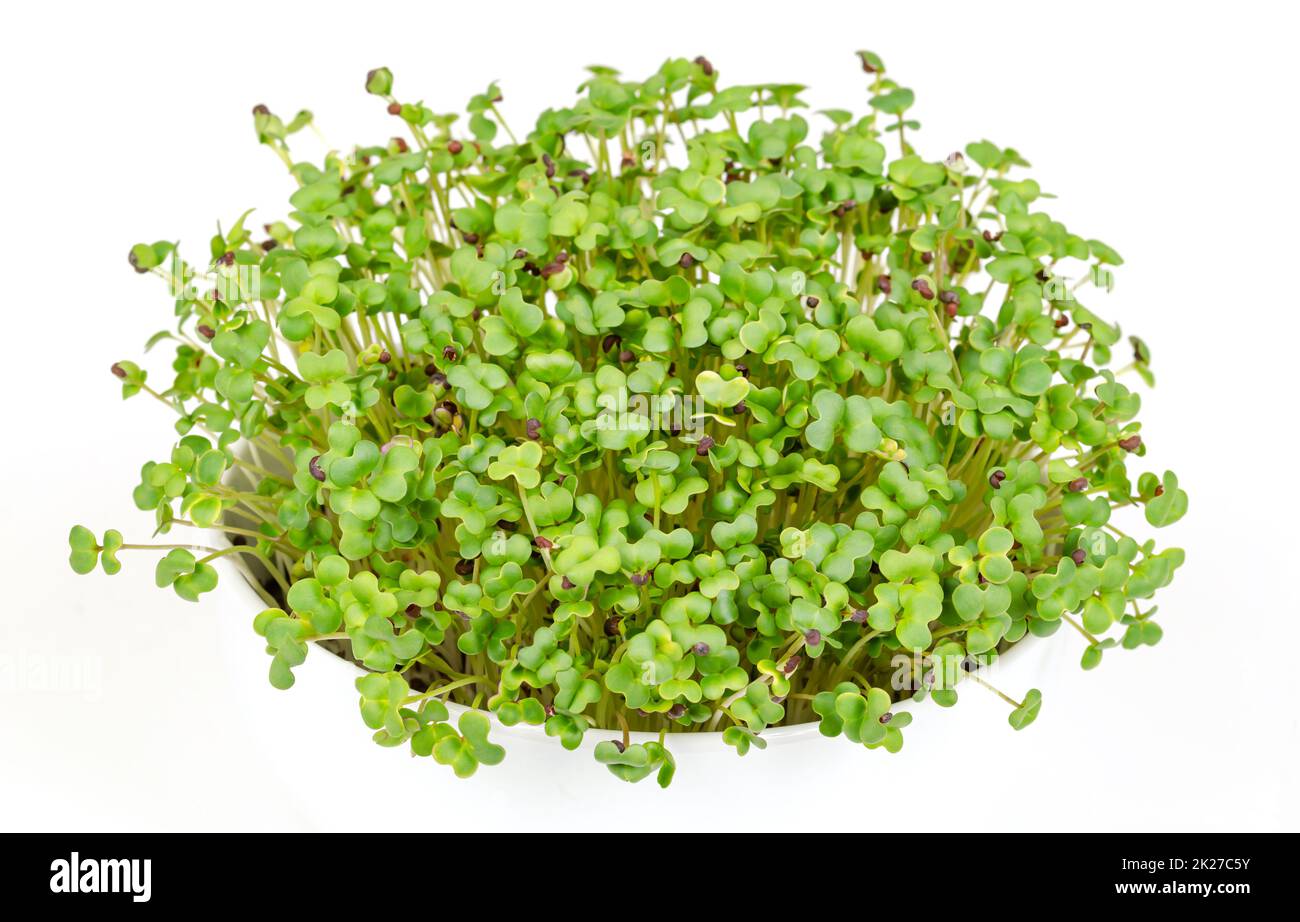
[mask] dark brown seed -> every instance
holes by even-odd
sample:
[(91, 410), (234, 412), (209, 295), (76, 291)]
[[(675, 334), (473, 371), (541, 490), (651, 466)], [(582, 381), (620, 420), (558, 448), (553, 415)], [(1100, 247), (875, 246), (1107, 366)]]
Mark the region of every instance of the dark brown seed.
[(1153, 495), (1157, 497), (1162, 496), (1165, 491), (1163, 485), (1156, 485)]
[(887, 724), (891, 721), (893, 716), (891, 712), (887, 712), (878, 717), (878, 722), (883, 725)]
[(947, 304), (954, 303), (958, 303), (960, 299), (958, 294), (954, 291), (950, 289), (944, 289), (939, 294), (939, 300), (943, 303)]
[(690, 268), (694, 265), (695, 260), (692, 254), (688, 252), (684, 252), (679, 260), (679, 266), (683, 268)]
[(702, 656), (707, 656), (710, 652), (710, 648), (708, 644), (703, 642), (698, 642), (692, 646), (692, 651), (695, 655)]
[(620, 740), (616, 739), (612, 741), (614, 745), (620, 753), (625, 752), (625, 744)]
[(1006, 473), (1002, 470), (994, 470), (989, 477), (989, 482), (994, 489), (999, 489), (1001, 484), (1006, 479)]
[(458, 359), (459, 355), (455, 347), (448, 345), (444, 347), (442, 354), (445, 360), (454, 362)]
[(402, 111), (402, 107), (400, 103), (394, 102), (389, 104), (386, 111), (391, 115), (397, 116), (400, 115)]
[(1119, 447), (1129, 452), (1133, 452), (1142, 446), (1142, 440), (1140, 435), (1134, 435), (1127, 438), (1121, 439), (1118, 442)]
[(278, 246), (278, 242), (273, 239), (268, 239), (260, 244), (261, 247), (266, 253), (274, 249)]
[(619, 352), (619, 360), (624, 363), (632, 362), (635, 357), (634, 353), (629, 350), (625, 349)]
[(949, 317), (956, 317), (959, 311), (959, 305), (956, 303), (949, 303), (944, 305), (945, 314)]
[(1069, 319), (1064, 315), (1058, 315), (1054, 321), (1054, 326), (1058, 329), (1068, 325)]
[(1086, 489), (1090, 482), (1084, 477), (1079, 477), (1069, 482), (1067, 487), (1070, 492), (1080, 492)]
[(622, 618), (616, 615), (607, 619), (604, 624), (604, 633), (608, 636), (618, 636)]
[(453, 155), (457, 155), (463, 151), (463, 144), (457, 140), (451, 140), (447, 145), (447, 150)]
[(700, 67), (703, 73), (707, 76), (712, 76), (714, 73), (714, 67), (708, 59), (701, 55), (694, 58), (694, 63)]
[(388, 364), (391, 360), (391, 354), (386, 350), (382, 350), (379, 355), (378, 358), (379, 363), (384, 364)]
[(813, 309), (817, 308), (820, 302), (816, 296), (808, 296), (805, 301), (806, 305), (809, 309)]
[(556, 173), (556, 167), (551, 157), (547, 153), (542, 153), (542, 160), (545, 166), (545, 173), (548, 178), (553, 178)]
[(918, 278), (913, 280), (911, 287), (916, 291), (924, 298), (928, 300), (933, 300), (935, 296), (933, 290), (925, 279)]
[(735, 416), (744, 415), (747, 411), (747, 406), (745, 402), (741, 401), (730, 409), (731, 415)]
[(857, 624), (863, 624), (867, 622), (869, 615), (868, 609), (855, 609), (848, 619)]
[(126, 371), (119, 363), (114, 363), (111, 367), (111, 372), (120, 379), (124, 379), (128, 376)]
[(454, 569), (457, 574), (461, 576), (468, 576), (472, 574), (474, 569), (474, 560), (461, 558), (455, 565)]
[(684, 715), (686, 711), (685, 705), (680, 703), (675, 703), (669, 710), (666, 715), (670, 719), (677, 719)]
[(749, 369), (747, 365), (738, 361), (734, 366), (738, 374), (747, 378), (749, 373)]
[(268, 107), (263, 104), (258, 104), (253, 107), (252, 111), (254, 115), (269, 115), (270, 111)]
[(933, 260), (933, 253), (927, 251), (921, 253), (920, 256), (922, 263), (926, 264), (930, 264)]
[(1076, 565), (1082, 565), (1086, 559), (1086, 553), (1082, 548), (1078, 548), (1070, 554), (1070, 557)]
[(566, 590), (570, 590), (575, 588), (575, 584), (565, 575), (562, 579), (562, 588)]
[(531, 418), (526, 421), (526, 437), (531, 440), (536, 441), (540, 439), (541, 421), (535, 418)]
[(404, 153), (409, 152), (409, 147), (405, 139), (399, 137), (391, 139), (399, 152)]
[(224, 265), (231, 266), (235, 264), (236, 258), (234, 252), (230, 251), (227, 251), (220, 257), (219, 262)]
[(319, 465), (320, 456), (318, 455), (311, 458), (309, 462), (309, 471), (312, 477), (318, 481), (323, 482), (326, 480), (326, 475)]
[(801, 663), (802, 657), (798, 655), (791, 655), (782, 665), (782, 671), (787, 676), (792, 675), (797, 669)]
[(877, 285), (882, 292), (887, 295), (891, 294), (892, 290), (892, 281), (889, 275), (883, 275), (877, 281)]
[(705, 435), (699, 442), (696, 448), (696, 452), (697, 456), (704, 457), (708, 455), (710, 450), (716, 442), (711, 436)]
[(816, 646), (821, 643), (822, 637), (820, 631), (813, 629), (806, 632), (804, 636), (806, 644), (809, 646)]
[(554, 546), (553, 542), (543, 536), (539, 535), (534, 537), (534, 543), (539, 549), (548, 550), (553, 548)]
[(405, 614), (409, 617), (415, 618), (420, 616), (421, 612), (420, 606), (415, 603), (410, 603), (405, 610)]
[(209, 326), (205, 324), (199, 324), (196, 329), (204, 338), (210, 340), (214, 338), (216, 334), (214, 330)]

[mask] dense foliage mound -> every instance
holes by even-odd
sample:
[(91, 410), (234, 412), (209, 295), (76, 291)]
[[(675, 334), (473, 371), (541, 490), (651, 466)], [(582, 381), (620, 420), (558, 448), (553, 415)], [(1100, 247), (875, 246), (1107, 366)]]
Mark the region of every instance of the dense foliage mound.
[[(131, 264), (173, 284), (177, 325), (150, 340), (175, 346), (174, 380), (156, 391), (136, 363), (115, 363), (125, 397), (145, 391), (177, 410), (180, 440), (168, 458), (146, 464), (134, 498), (165, 533), (180, 525), (224, 529), (234, 543), (216, 550), (164, 544), (156, 582), (193, 601), (218, 582), (213, 558), (230, 557), (255, 576), (269, 606), (254, 622), (272, 654), (271, 683), (286, 689), (312, 641), (335, 641), (368, 672), (357, 681), (363, 718), (382, 745), (406, 744), (465, 775), (503, 758), (483, 709), (505, 724), (534, 723), (572, 749), (591, 726), (625, 731), (594, 750), (619, 778), (672, 777), (669, 731), (716, 730), (743, 755), (773, 725), (819, 719), (824, 733), (895, 751), (911, 714), (890, 711), (904, 697), (954, 703), (958, 681), (989, 682), (973, 668), (1028, 635), (1049, 636), (1067, 622), (1090, 669), (1108, 648), (1157, 642), (1150, 600), (1184, 558), (1115, 528), (1112, 510), (1135, 504), (1156, 527), (1180, 518), (1188, 502), (1174, 475), (1132, 471), (1145, 452), (1135, 419), (1140, 399), (1108, 369), (1122, 332), (1081, 303), (1108, 288), (1120, 257), (1103, 242), (1075, 235), (1040, 209), (1045, 198), (1018, 152), (981, 140), (936, 162), (914, 150), (913, 93), (888, 79), (877, 56), (861, 54), (870, 85), (868, 114), (831, 110), (802, 116), (801, 85), (723, 86), (708, 60), (672, 60), (640, 84), (595, 67), (573, 106), (544, 112), (529, 135), (517, 139), (500, 116), (495, 85), (470, 101), (468, 123), (396, 97), (387, 70), (371, 71), (366, 88), (385, 102), (402, 136), (310, 163), (294, 160), (287, 141), (311, 120), (254, 109), (257, 136), (286, 163), (296, 183), (288, 219), (254, 237), (245, 215), (211, 241), (210, 263), (193, 268), (166, 242), (132, 248)], [(117, 571), (123, 537), (74, 528), (73, 569)], [(1037, 716), (1040, 694), (1008, 700), (1017, 729)], [(1147, 347), (1134, 337), (1128, 370), (1150, 381)], [(658, 742), (632, 744), (628, 729), (659, 731)], [(473, 706), (453, 720), (444, 701)]]

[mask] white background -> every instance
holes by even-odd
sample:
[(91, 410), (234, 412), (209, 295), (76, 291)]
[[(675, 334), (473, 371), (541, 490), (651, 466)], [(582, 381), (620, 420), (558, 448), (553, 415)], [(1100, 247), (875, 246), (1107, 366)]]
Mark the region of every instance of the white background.
[[(624, 829), (710, 827), (916, 829), (1297, 829), (1295, 667), (1297, 546), (1295, 284), (1300, 209), (1293, 12), (1285, 4), (803, 3), (497, 3), (399, 4), (27, 5), (8, 11), (3, 87), (4, 410), (0, 644), (0, 829), (294, 829), (321, 823), (321, 805), (284, 797), (286, 765), (274, 763), (234, 676), (223, 626), (244, 637), (252, 612), (229, 586), (199, 607), (152, 587), (152, 560), (132, 558), (118, 577), (75, 577), (67, 567), (66, 533), (73, 522), (145, 537), (152, 523), (129, 499), (143, 461), (166, 456), (173, 439), (168, 411), (144, 397), (122, 404), (109, 364), (139, 355), (145, 337), (168, 324), (171, 304), (157, 280), (131, 273), (124, 256), (137, 240), (176, 239), (201, 259), (214, 226), (254, 206), (261, 221), (283, 216), (292, 186), (276, 158), (253, 139), (249, 108), (260, 101), (285, 114), (311, 107), (326, 143), (341, 148), (390, 136), (396, 123), (362, 87), (367, 68), (392, 67), (398, 94), (450, 112), (498, 77), (512, 127), (525, 130), (541, 107), (569, 102), (587, 64), (611, 64), (640, 79), (668, 56), (708, 54), (727, 82), (805, 82), (813, 107), (865, 107), (864, 79), (851, 52), (865, 46), (883, 55), (892, 76), (916, 90), (920, 148), (934, 159), (981, 136), (1022, 150), (1069, 228), (1108, 241), (1126, 257), (1115, 292), (1096, 307), (1151, 343), (1159, 388), (1142, 396), (1150, 469), (1175, 468), (1192, 498), (1189, 516), (1157, 537), (1186, 548), (1189, 562), (1159, 598), (1165, 641), (1081, 674), (1071, 631), (1047, 641), (1044, 711), (1033, 728), (1012, 734), (1001, 710), (967, 696), (954, 710), (918, 718), (902, 754), (849, 752), (835, 777), (792, 748), (749, 755), (725, 788), (683, 774), (667, 794), (598, 778), (588, 798), (531, 792), (528, 809), (475, 812), (529, 766), (449, 787), (443, 768), (424, 763), (441, 829), (475, 824)], [(379, 773), (404, 756), (374, 748), (354, 713), (347, 730)], [(311, 687), (278, 697), (274, 708), (312, 708)], [(308, 733), (297, 742), (306, 773), (320, 757)], [(406, 825), (375, 815), (361, 825)], [(41, 677), (72, 669), (74, 681)]]

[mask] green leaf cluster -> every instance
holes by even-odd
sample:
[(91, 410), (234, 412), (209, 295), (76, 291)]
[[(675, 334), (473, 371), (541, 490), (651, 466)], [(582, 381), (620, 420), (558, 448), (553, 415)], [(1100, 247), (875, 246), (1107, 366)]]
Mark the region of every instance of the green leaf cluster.
[[(170, 325), (148, 342), (170, 350), (170, 376), (124, 360), (111, 366), (126, 398), (147, 395), (175, 411), (178, 441), (167, 458), (146, 462), (133, 496), (160, 536), (189, 527), (224, 530), (228, 544), (125, 544), (119, 532), (74, 527), (68, 539), (73, 570), (119, 572), (119, 552), (157, 549), (156, 581), (191, 602), (215, 587), (222, 564), (243, 568), (267, 603), (253, 626), (266, 643), (271, 684), (285, 689), (316, 642), (360, 664), (360, 715), (381, 745), (403, 745), (464, 777), (502, 760), (490, 723), (534, 725), (571, 750), (596, 730), (595, 758), (621, 780), (673, 778), (672, 733), (715, 731), (741, 755), (765, 748), (768, 728), (808, 721), (864, 747), (897, 752), (913, 712), (896, 708), (907, 697), (952, 705), (957, 685), (1010, 646), (1070, 624), (1085, 666), (1161, 639), (1151, 599), (1184, 561), (1183, 551), (1133, 536), (1124, 515), (1161, 529), (1185, 515), (1189, 497), (1174, 472), (1146, 469), (1139, 396), (1122, 379), (1131, 372), (1150, 384), (1150, 347), (1132, 336), (1133, 363), (1114, 362), (1122, 331), (1100, 313), (1117, 252), (1062, 225), (1019, 152), (983, 139), (936, 158), (918, 149), (913, 91), (891, 80), (879, 55), (861, 53), (870, 83), (867, 110), (807, 112), (799, 85), (725, 85), (709, 60), (671, 59), (643, 81), (594, 67), (575, 101), (545, 110), (530, 130), (511, 130), (495, 83), (468, 101), (466, 122), (411, 98), (386, 68), (370, 71), (364, 88), (389, 108), (395, 136), (305, 162), (289, 146), (311, 114), (284, 119), (258, 106), (256, 136), (286, 164), (294, 187), (285, 216), (255, 235), (244, 214), (213, 236), (203, 262), (189, 264), (169, 242), (133, 246), (130, 265), (183, 286)], [(1006, 698), (1016, 730), (1036, 719), (1041, 695)], [(631, 731), (658, 733), (657, 741), (632, 743)]]

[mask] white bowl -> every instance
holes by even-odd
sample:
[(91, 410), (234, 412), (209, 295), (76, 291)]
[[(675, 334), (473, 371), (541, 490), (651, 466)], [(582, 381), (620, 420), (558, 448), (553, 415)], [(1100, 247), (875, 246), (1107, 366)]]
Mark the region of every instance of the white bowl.
[[(955, 758), (954, 769), (977, 759), (989, 740), (1017, 736), (1006, 724), (1007, 706), (982, 689), (963, 683), (960, 703), (952, 714), (929, 703), (915, 707), (902, 752), (893, 754), (822, 736), (814, 723), (768, 729), (760, 735), (769, 745), (741, 757), (714, 732), (670, 734), (666, 742), (678, 765), (671, 787), (661, 790), (652, 776), (636, 784), (623, 783), (592, 758), (597, 741), (621, 736), (614, 731), (590, 730), (578, 750), (568, 751), (537, 726), (504, 727), (493, 718), (490, 739), (506, 747), (506, 759), (498, 766), (482, 766), (467, 780), (431, 759), (414, 757), (408, 749), (376, 746), (360, 716), (356, 666), (313, 644), (291, 690), (277, 690), (268, 683), (269, 656), (251, 621), (265, 606), (234, 567), (226, 566), (213, 602), (223, 606), (221, 635), (233, 700), (237, 701), (268, 765), (268, 781), (294, 803), (308, 828), (336, 831), (486, 829), (516, 830), (577, 829), (640, 831), (723, 828), (764, 830), (798, 828), (803, 809), (839, 809), (845, 826), (909, 820), (904, 798), (891, 799), (891, 786), (905, 789), (916, 775), (916, 759)], [(1042, 653), (1014, 657), (1020, 684), (1047, 665)], [(657, 734), (639, 733), (634, 740), (657, 739)], [(1061, 645), (1035, 644), (1039, 651)]]

